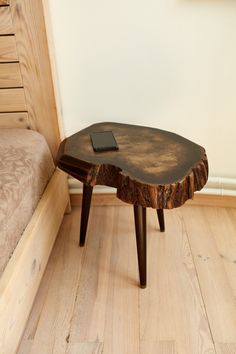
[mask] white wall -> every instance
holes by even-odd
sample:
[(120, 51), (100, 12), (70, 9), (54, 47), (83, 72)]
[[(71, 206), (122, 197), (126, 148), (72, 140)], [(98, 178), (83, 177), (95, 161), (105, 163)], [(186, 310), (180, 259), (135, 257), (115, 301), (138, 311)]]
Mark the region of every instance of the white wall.
[(204, 146), (208, 154), (211, 176), (236, 177), (236, 1), (224, 0), (104, 0), (97, 1), (93, 0), (49, 0), (52, 23), (64, 123), (67, 136), (92, 123), (100, 121), (117, 121), (151, 126), (174, 131)]

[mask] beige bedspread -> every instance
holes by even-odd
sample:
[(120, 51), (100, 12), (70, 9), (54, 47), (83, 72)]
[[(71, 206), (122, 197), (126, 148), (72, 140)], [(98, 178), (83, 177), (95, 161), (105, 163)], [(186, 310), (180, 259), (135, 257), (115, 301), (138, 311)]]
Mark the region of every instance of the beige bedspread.
[(27, 225), (48, 182), (55, 168), (49, 149), (43, 136), (34, 131), (23, 129), (0, 129), (0, 276), (5, 268), (24, 230)]

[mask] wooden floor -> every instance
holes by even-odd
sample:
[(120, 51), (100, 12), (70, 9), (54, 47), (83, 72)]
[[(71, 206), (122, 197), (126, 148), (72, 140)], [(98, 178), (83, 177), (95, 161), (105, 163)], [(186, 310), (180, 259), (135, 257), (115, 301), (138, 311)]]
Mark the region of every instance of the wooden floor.
[(52, 254), (19, 349), (18, 354), (47, 354), (51, 353), (86, 354), (177, 354), (236, 354), (236, 209), (207, 207), (187, 206), (165, 212), (166, 222), (166, 233), (159, 232), (155, 210), (148, 210), (148, 287), (143, 290), (138, 288), (138, 271), (132, 207), (113, 207), (93, 207), (91, 211), (87, 242), (84, 248), (78, 248), (78, 234), (80, 218), (80, 208), (74, 208), (70, 215), (66, 215)]

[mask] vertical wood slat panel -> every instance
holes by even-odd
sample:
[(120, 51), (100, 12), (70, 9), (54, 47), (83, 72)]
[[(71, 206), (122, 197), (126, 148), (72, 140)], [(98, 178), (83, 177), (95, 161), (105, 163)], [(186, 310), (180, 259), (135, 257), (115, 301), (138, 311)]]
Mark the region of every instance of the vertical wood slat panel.
[(20, 71), (19, 63), (1, 63), (0, 66), (0, 88), (6, 88), (11, 87), (13, 88), (18, 87), (22, 87), (22, 79)]
[(25, 101), (24, 90), (23, 88), (15, 89), (1, 89), (0, 96), (0, 112), (7, 112), (26, 111), (26, 106)]
[(11, 0), (11, 6), (13, 24), (16, 35), (16, 42), (25, 93), (27, 109), (29, 116), (31, 126), (43, 135), (47, 141), (53, 156), (56, 157), (57, 151), (60, 141), (60, 136), (57, 117), (57, 113), (55, 99), (49, 54), (44, 18), (44, 11), (42, 1), (16, 0)]
[(0, 128), (23, 128), (25, 129), (30, 127), (28, 116), (28, 113), (26, 112), (15, 112), (13, 113), (0, 113)]
[(16, 46), (15, 37), (11, 35), (9, 36), (0, 36), (0, 63), (3, 62), (5, 62), (18, 61), (18, 57), (16, 49)]
[(3, 35), (7, 34), (11, 34), (15, 33), (13, 31), (12, 21), (11, 17), (10, 8), (9, 6), (1, 6), (0, 9), (0, 34)]

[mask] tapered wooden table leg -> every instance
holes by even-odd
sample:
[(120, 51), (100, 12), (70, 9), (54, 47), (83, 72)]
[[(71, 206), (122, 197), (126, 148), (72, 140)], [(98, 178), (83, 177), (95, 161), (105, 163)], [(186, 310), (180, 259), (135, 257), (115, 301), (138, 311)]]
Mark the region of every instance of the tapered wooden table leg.
[(163, 232), (165, 231), (164, 214), (164, 213), (163, 209), (157, 209), (157, 214), (160, 227), (160, 231)]
[(83, 190), (82, 205), (81, 216), (80, 235), (80, 240), (79, 244), (80, 246), (84, 246), (85, 242), (87, 227), (89, 215), (91, 200), (93, 189), (94, 188), (83, 183)]
[(139, 269), (140, 283), (140, 287), (145, 289), (146, 285), (146, 208), (142, 208), (144, 207), (138, 205), (134, 205), (134, 215), (135, 221), (136, 239), (137, 246), (138, 262)]

